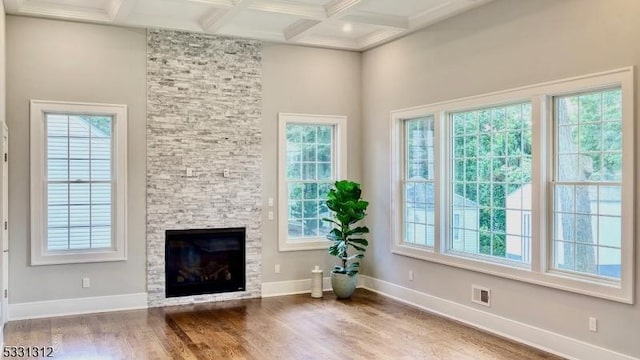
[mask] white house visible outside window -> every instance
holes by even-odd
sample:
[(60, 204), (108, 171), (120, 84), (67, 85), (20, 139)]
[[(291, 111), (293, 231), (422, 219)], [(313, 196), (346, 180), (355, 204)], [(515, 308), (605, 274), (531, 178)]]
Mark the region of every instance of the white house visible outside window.
[(392, 112), (392, 251), (396, 253), (623, 302), (632, 302), (633, 286), (634, 210), (634, 103), (633, 68), (613, 71)]
[(332, 227), (321, 219), (331, 216), (324, 200), (333, 183), (346, 175), (346, 117), (336, 116), (293, 114), (280, 113), (279, 119), (279, 250), (301, 250), (326, 248), (326, 235)]
[(112, 261), (125, 259), (126, 203), (126, 105), (115, 105), (60, 103), (33, 100), (31, 104), (31, 183), (32, 261), (32, 265), (77, 262)]
[(432, 116), (423, 118), (405, 120), (403, 134), (405, 139), (404, 156), (405, 161), (404, 168), (403, 192), (404, 196), (403, 204), (404, 214), (404, 240), (409, 243), (432, 247), (434, 243), (434, 150), (434, 120)]

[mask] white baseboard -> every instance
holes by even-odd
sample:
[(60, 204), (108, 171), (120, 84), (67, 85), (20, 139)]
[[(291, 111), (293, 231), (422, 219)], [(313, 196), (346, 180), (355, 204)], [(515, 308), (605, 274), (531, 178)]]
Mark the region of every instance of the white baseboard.
[[(311, 291), (311, 279), (304, 279), (302, 280), (294, 280), (262, 283), (262, 298), (288, 295), (310, 293)], [(323, 277), (323, 291), (329, 291), (332, 289), (330, 279), (329, 277)]]
[(61, 316), (127, 310), (147, 308), (147, 293), (135, 293), (118, 295), (67, 299), (9, 304), (8, 317), (10, 321)]
[(543, 329), (464, 305), (384, 281), (366, 276), (360, 275), (363, 287), (369, 290), (419, 308), (469, 325), (511, 340), (531, 346), (547, 352), (555, 354), (568, 359), (595, 360), (607, 359), (612, 360), (639, 360), (630, 356), (597, 346)]
[[(296, 280), (262, 283), (262, 298), (270, 297), (291, 295), (298, 294), (311, 293), (311, 279), (304, 279), (300, 280)], [(331, 291), (332, 289), (330, 277), (323, 277), (323, 291)], [(362, 287), (363, 279), (360, 274), (358, 277), (358, 283), (357, 287)]]

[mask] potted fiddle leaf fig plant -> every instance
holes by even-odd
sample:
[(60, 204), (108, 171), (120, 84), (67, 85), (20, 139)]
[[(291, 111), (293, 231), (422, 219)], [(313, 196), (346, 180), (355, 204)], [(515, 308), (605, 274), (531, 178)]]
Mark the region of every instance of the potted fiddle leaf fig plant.
[(356, 224), (365, 218), (369, 203), (361, 199), (361, 192), (360, 184), (347, 180), (336, 181), (327, 196), (326, 205), (332, 213), (332, 218), (323, 218), (323, 220), (332, 223), (333, 228), (326, 236), (331, 242), (328, 252), (339, 259), (339, 264), (335, 266), (331, 273), (331, 281), (333, 290), (337, 297), (341, 299), (350, 298), (354, 292), (357, 284), (357, 276), (360, 266), (359, 260), (363, 258), (369, 242), (362, 236), (369, 233), (369, 229), (365, 226), (356, 226)]

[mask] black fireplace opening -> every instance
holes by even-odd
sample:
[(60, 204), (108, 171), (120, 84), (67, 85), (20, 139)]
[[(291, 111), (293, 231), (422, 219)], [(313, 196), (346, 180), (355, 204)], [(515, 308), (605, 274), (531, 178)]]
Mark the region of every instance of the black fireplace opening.
[(245, 250), (246, 228), (224, 228), (216, 229), (166, 230), (165, 254), (166, 297), (174, 297), (240, 291), (245, 291)]

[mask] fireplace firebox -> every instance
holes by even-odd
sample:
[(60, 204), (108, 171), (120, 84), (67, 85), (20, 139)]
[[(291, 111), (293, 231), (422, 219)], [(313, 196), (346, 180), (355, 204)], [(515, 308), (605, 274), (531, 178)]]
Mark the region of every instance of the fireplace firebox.
[(174, 297), (240, 291), (245, 291), (245, 250), (246, 232), (245, 228), (225, 228), (217, 229), (166, 230), (165, 255), (166, 297)]

